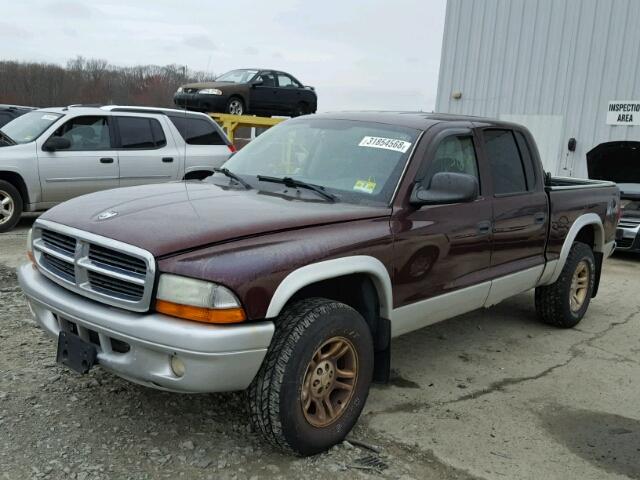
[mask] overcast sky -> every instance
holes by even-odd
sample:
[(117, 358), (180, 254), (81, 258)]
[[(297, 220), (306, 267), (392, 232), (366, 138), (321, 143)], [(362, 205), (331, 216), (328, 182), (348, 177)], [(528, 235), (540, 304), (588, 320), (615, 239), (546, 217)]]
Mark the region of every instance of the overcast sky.
[(446, 0), (280, 0), (258, 1), (239, 0), (223, 1), (173, 0), (3, 0), (0, 21), (1, 59), (63, 63), (77, 55), (104, 59), (115, 65), (154, 64), (186, 64), (190, 69), (211, 71), (220, 74), (230, 69), (246, 67), (274, 68), (290, 72), (304, 83), (316, 87), (319, 98), (319, 110), (366, 109), (404, 109), (432, 111), (435, 102)]

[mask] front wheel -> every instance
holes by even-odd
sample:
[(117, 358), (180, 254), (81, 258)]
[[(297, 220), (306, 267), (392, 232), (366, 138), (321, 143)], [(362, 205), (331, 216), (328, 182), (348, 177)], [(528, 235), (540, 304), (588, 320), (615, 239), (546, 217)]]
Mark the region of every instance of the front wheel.
[(0, 179), (0, 233), (11, 230), (18, 222), (22, 213), (23, 207), (23, 203), (22, 198), (18, 190), (10, 183)]
[(226, 108), (226, 112), (233, 115), (243, 115), (245, 111), (244, 101), (237, 97), (233, 97), (229, 99)]
[(281, 449), (303, 455), (312, 455), (321, 452), (342, 441), (356, 423), (366, 400), (372, 378), (374, 354), (371, 333), (363, 317), (349, 306), (327, 299), (313, 298), (300, 301), (287, 308), (280, 318), (273, 339), (261, 368), (249, 389), (249, 402), (254, 428), (268, 441)]
[(553, 284), (536, 288), (535, 293), (535, 301), (537, 314), (540, 320), (551, 325), (563, 328), (571, 328), (578, 324), (584, 316), (588, 308), (595, 283), (595, 261), (593, 252), (590, 246), (580, 242), (574, 242), (559, 278)]

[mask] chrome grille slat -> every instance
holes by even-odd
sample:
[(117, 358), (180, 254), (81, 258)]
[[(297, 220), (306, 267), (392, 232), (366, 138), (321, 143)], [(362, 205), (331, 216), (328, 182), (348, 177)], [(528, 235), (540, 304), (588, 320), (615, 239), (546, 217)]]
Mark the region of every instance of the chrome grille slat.
[(144, 276), (146, 269), (146, 265), (144, 261), (134, 257), (124, 254), (118, 252), (114, 252), (96, 245), (91, 244), (89, 251), (89, 259), (96, 262), (102, 263), (106, 265)]
[(49, 265), (54, 269), (61, 273), (64, 279), (71, 282), (75, 282), (75, 270), (73, 264), (60, 259), (44, 251), (43, 256), (45, 261)]
[(89, 271), (88, 276), (89, 282), (96, 288), (112, 293), (123, 295), (134, 300), (141, 298), (144, 292), (144, 286), (133, 286), (127, 285), (126, 287), (120, 282), (108, 276), (95, 272)]
[(40, 271), (55, 282), (79, 294), (100, 302), (130, 310), (142, 312), (149, 309), (155, 274), (155, 258), (148, 252), (134, 246), (45, 220), (38, 219), (34, 225), (32, 237), (32, 244), (34, 256)]
[(43, 231), (42, 239), (45, 244), (51, 248), (57, 249), (70, 254), (73, 255), (75, 251), (76, 244), (76, 240), (73, 238), (65, 235), (55, 234), (55, 232), (47, 231)]

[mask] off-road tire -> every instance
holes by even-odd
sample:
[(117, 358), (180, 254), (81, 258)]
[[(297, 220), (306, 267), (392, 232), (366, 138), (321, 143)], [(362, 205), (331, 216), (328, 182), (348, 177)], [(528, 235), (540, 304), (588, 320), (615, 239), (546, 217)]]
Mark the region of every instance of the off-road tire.
[(19, 192), (15, 186), (8, 182), (0, 179), (0, 202), (5, 199), (11, 202), (11, 214), (7, 217), (2, 216), (0, 211), (0, 233), (6, 232), (14, 228), (21, 216), (23, 209), (23, 200)]
[[(271, 444), (285, 451), (305, 456), (322, 452), (342, 441), (356, 423), (367, 398), (373, 373), (374, 354), (371, 333), (365, 321), (359, 313), (345, 304), (322, 298), (311, 298), (296, 302), (286, 309), (278, 319), (274, 336), (260, 370), (248, 390), (248, 397), (252, 423), (255, 430)], [(358, 369), (352, 395), (341, 414), (333, 423), (324, 427), (315, 427), (306, 419), (301, 400), (301, 390), (307, 367), (314, 353), (326, 340), (339, 336), (349, 340), (357, 354)]]
[[(593, 291), (595, 280), (596, 266), (593, 251), (589, 245), (579, 242), (575, 242), (570, 251), (561, 274), (555, 283), (545, 286), (537, 287), (535, 291), (535, 300), (537, 316), (543, 322), (561, 328), (571, 328), (577, 325), (584, 316), (588, 308)], [(574, 273), (583, 260), (587, 263), (589, 270), (589, 282), (586, 297), (580, 309), (576, 311), (572, 311), (570, 304), (571, 286)]]

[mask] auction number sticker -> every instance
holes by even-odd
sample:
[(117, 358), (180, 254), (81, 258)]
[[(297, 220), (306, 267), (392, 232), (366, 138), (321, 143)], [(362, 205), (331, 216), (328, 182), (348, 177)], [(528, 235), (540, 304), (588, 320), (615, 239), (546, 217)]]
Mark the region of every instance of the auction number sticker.
[(365, 136), (358, 145), (364, 147), (377, 148), (395, 151), (403, 153), (407, 152), (411, 145), (411, 142), (407, 142), (402, 140), (381, 137)]
[(377, 185), (375, 181), (371, 179), (365, 180), (357, 180), (354, 185), (353, 190), (369, 194), (373, 193)]

